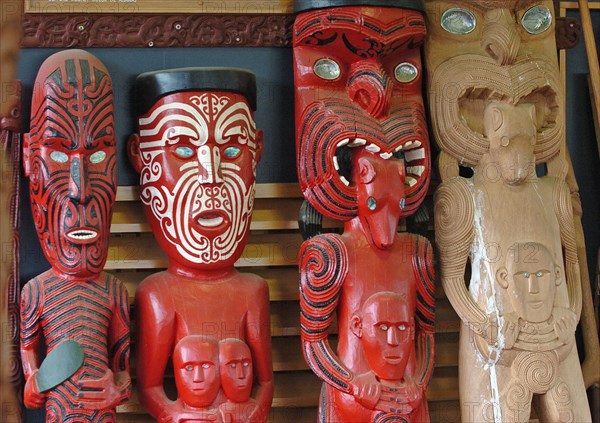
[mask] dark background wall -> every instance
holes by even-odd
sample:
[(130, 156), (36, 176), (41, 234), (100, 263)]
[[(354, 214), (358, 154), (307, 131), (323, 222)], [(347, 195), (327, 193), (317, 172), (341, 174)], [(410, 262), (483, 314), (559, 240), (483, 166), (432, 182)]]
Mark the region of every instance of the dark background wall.
[[(107, 67), (113, 79), (115, 98), (115, 115), (118, 137), (119, 185), (137, 185), (137, 176), (127, 161), (126, 144), (128, 135), (134, 131), (135, 123), (133, 112), (135, 100), (132, 96), (131, 85), (136, 76), (143, 72), (162, 69), (192, 66), (226, 66), (248, 68), (257, 74), (258, 95), (257, 126), (263, 130), (265, 139), (263, 157), (258, 169), (258, 182), (296, 182), (294, 135), (293, 75), (291, 49), (261, 48), (219, 48), (211, 49), (183, 48), (157, 49), (146, 48), (142, 49), (90, 49)], [(585, 49), (582, 41), (579, 46), (567, 53), (567, 141), (580, 187), (584, 213), (583, 222), (586, 237), (590, 275), (594, 279), (600, 238), (600, 162), (596, 145), (587, 80), (588, 69)], [(26, 180), (22, 177), (21, 232), (21, 284), (49, 268), (41, 251), (33, 227)], [(56, 50), (50, 49), (27, 49), (22, 51), (18, 77), (23, 83), (23, 132), (28, 132), (32, 86), (41, 63)], [(43, 412), (26, 411), (24, 422), (31, 423), (43, 422)], [(600, 41), (600, 11), (592, 11), (596, 33), (596, 39)]]

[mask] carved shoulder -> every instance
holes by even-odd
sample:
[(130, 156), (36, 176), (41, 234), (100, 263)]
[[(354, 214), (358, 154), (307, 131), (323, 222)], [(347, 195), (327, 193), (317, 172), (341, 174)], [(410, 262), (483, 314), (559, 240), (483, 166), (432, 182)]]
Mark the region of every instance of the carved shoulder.
[(302, 244), (299, 255), (299, 264), (301, 280), (300, 293), (302, 338), (306, 341), (315, 341), (327, 337), (329, 327), (333, 318), (337, 304), (340, 291), (348, 271), (348, 260), (346, 247), (339, 236), (334, 234), (326, 234), (314, 237)]

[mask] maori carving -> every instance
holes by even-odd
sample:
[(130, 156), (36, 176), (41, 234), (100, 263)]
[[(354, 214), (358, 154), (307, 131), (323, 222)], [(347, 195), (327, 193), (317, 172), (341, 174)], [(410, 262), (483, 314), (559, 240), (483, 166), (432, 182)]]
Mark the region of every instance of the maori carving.
[(183, 15), (116, 14), (111, 15), (95, 14), (78, 15), (68, 14), (27, 14), (23, 23), (24, 35), (21, 45), (25, 48), (60, 48), (167, 47), (288, 47), (291, 42), (290, 26), (293, 18), (288, 15)]
[[(138, 132), (130, 137), (129, 154), (135, 169), (140, 173), (141, 199), (146, 216), (156, 239), (169, 258), (169, 269), (146, 278), (137, 291), (139, 348), (137, 366), (139, 399), (150, 414), (161, 422), (199, 421), (209, 415), (217, 421), (237, 422), (254, 421), (266, 422), (273, 396), (268, 287), (264, 280), (255, 275), (238, 273), (233, 266), (243, 251), (248, 234), (253, 205), (256, 168), (262, 149), (262, 133), (255, 125), (253, 111), (256, 107), (255, 76), (246, 70), (186, 68), (154, 72), (140, 75), (136, 82), (139, 104)], [(179, 359), (182, 353), (204, 355), (205, 377), (206, 390), (200, 395), (189, 388), (194, 379), (180, 379), (177, 383), (179, 397), (177, 401), (170, 401), (164, 392), (163, 377), (170, 356), (177, 371), (187, 361)], [(256, 388), (254, 398), (249, 398), (253, 383)]]
[[(303, 214), (313, 216), (317, 212), (345, 222), (343, 235), (319, 234), (318, 217), (309, 219), (311, 238), (302, 244), (299, 259), (300, 274), (301, 334), (305, 359), (311, 368), (324, 382), (320, 403), (319, 422), (388, 422), (429, 421), (425, 391), (433, 369), (434, 280), (431, 245), (424, 237), (397, 233), (398, 220), (415, 212), (423, 200), (429, 183), (430, 161), (429, 144), (421, 95), (421, 65), (419, 48), (426, 36), (421, 2), (323, 2), (301, 1), (296, 3), (298, 15), (294, 25), (294, 38), (298, 175), (304, 195), (310, 206), (304, 206)], [(338, 348), (335, 352), (328, 339), (335, 314), (338, 318)]]
[[(110, 221), (116, 193), (116, 156), (111, 79), (105, 66), (90, 54), (81, 50), (68, 50), (51, 55), (41, 66), (34, 86), (31, 131), (25, 135), (23, 160), (26, 174), (29, 178), (31, 201), (34, 223), (44, 254), (52, 268), (25, 284), (21, 298), (21, 353), (26, 380), (24, 402), (27, 407), (39, 408), (45, 405), (47, 422), (116, 422), (115, 407), (127, 401), (132, 390), (129, 372), (129, 316), (127, 291), (122, 283), (102, 270), (107, 258)], [(47, 350), (47, 359), (67, 340), (76, 342), (84, 353), (84, 363), (72, 374), (72, 363), (67, 355), (59, 358), (50, 369), (41, 367), (43, 349)], [(40, 388), (39, 379), (45, 370), (61, 377), (57, 386)]]
[[(430, 25), (426, 54), (430, 85), (429, 95), (435, 138), (441, 149), (439, 165), (443, 182), (435, 194), (436, 240), (440, 251), (441, 273), (445, 292), (462, 321), (460, 341), (460, 390), (463, 421), (528, 422), (533, 404), (541, 421), (591, 421), (574, 336), (581, 311), (582, 298), (570, 193), (565, 182), (566, 167), (559, 153), (564, 143), (564, 100), (557, 62), (552, 2), (516, 1), (452, 2), (428, 0), (425, 4)], [(472, 168), (474, 173), (470, 179), (459, 176), (459, 165)], [(536, 165), (542, 163), (548, 164), (548, 175), (537, 176)], [(468, 289), (463, 275), (468, 264), (472, 270)]]
[(7, 423), (20, 422), (20, 407), (15, 394), (21, 389), (23, 384), (18, 350), (19, 340), (19, 275), (18, 260), (19, 244), (18, 229), (19, 225), (18, 212), (20, 201), (19, 195), (20, 143), (21, 110), (20, 101), (20, 85), (16, 79), (16, 74), (21, 33), (20, 23), (22, 12), (22, 2), (15, 0), (7, 0), (2, 4), (0, 12), (0, 163), (2, 171), (2, 182), (0, 186), (0, 244), (4, 250), (0, 264), (0, 326), (4, 334), (0, 352), (1, 365), (0, 378), (0, 402), (2, 406), (0, 420)]

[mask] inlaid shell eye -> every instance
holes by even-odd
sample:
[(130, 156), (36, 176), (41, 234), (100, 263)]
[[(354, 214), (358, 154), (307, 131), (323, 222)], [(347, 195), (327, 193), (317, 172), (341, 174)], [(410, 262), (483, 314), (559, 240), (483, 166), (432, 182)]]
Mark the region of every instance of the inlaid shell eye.
[(250, 366), (249, 365), (249, 362), (243, 362), (243, 366), (246, 367)]
[(106, 153), (103, 151), (99, 151), (92, 154), (89, 159), (92, 164), (96, 164), (100, 163), (105, 160), (106, 156)]
[(68, 155), (62, 152), (58, 151), (54, 151), (50, 154), (50, 158), (54, 161), (58, 163), (66, 163), (69, 159)]
[(524, 278), (528, 278), (530, 277), (530, 273), (528, 272), (524, 272), (523, 275)]
[(182, 158), (186, 159), (191, 157), (194, 153), (193, 149), (189, 147), (177, 147), (175, 150), (175, 154), (181, 158)]
[(381, 326), (380, 324), (380, 328), (382, 331), (386, 331), (388, 330), (388, 326), (386, 324), (382, 324)]
[(239, 156), (241, 151), (241, 149), (237, 147), (227, 147), (223, 152), (224, 156), (228, 158), (235, 158)]
[(399, 203), (401, 209), (403, 210), (405, 207), (406, 203), (406, 199), (404, 198), (402, 198)]
[(405, 325), (402, 325), (398, 326), (398, 328), (400, 331), (404, 331), (406, 330), (406, 326)]
[(472, 12), (461, 8), (451, 8), (444, 12), (441, 19), (441, 25), (444, 30), (453, 34), (463, 35), (471, 33), (476, 28), (477, 24), (476, 18)]
[(232, 363), (229, 365), (233, 368), (236, 368), (237, 367), (237, 363)]
[(205, 369), (207, 369), (211, 366), (207, 363), (205, 363), (201, 366)]
[(526, 11), (523, 16), (521, 22), (522, 26), (527, 32), (531, 34), (536, 35), (540, 34), (544, 32), (551, 26), (552, 20), (552, 14), (550, 10), (546, 7), (540, 6), (534, 6)]
[(186, 369), (184, 370), (191, 371), (193, 370), (193, 366), (192, 365), (188, 365), (184, 368)]
[(397, 81), (403, 83), (408, 83), (416, 79), (419, 73), (417, 68), (413, 64), (406, 62), (398, 64), (394, 70), (394, 74)]
[(371, 197), (369, 197), (367, 201), (367, 205), (370, 210), (375, 210), (377, 206), (377, 202), (375, 198)]
[(313, 69), (315, 74), (319, 77), (325, 80), (334, 80), (340, 77), (341, 73), (340, 67), (334, 60), (328, 59), (319, 59), (314, 65)]
[(538, 271), (536, 274), (537, 277), (541, 277), (543, 276), (543, 272), (542, 271)]

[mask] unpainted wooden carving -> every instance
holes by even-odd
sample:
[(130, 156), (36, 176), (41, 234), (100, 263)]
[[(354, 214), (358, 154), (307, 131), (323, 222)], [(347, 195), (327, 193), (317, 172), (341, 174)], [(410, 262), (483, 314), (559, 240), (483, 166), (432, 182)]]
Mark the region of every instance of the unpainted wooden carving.
[[(142, 205), (156, 240), (169, 258), (169, 268), (145, 279), (136, 292), (138, 335), (137, 379), (141, 404), (160, 422), (181, 422), (185, 421), (266, 422), (273, 396), (268, 287), (263, 279), (255, 275), (238, 273), (233, 265), (241, 255), (248, 236), (253, 205), (256, 168), (262, 149), (262, 132), (256, 128), (253, 115), (256, 104), (255, 76), (249, 72), (235, 69), (185, 68), (141, 74), (136, 83), (140, 110), (138, 123), (139, 133), (130, 136), (129, 157), (140, 176)], [(178, 399), (172, 402), (165, 392), (164, 373), (170, 358), (175, 368)], [(253, 399), (250, 394), (253, 385), (256, 389)]]
[[(443, 182), (435, 194), (436, 241), (439, 248), (442, 280), (446, 294), (462, 320), (460, 343), (460, 388), (462, 421), (528, 422), (533, 404), (541, 421), (556, 422), (587, 422), (590, 418), (574, 335), (581, 311), (581, 289), (570, 193), (565, 181), (566, 165), (559, 152), (564, 140), (564, 95), (560, 81), (555, 47), (553, 3), (526, 0), (490, 1), (479, 2), (426, 1), (429, 36), (426, 46), (431, 114), (435, 138), (441, 149), (439, 167)], [(546, 176), (537, 176), (536, 164), (547, 164), (549, 170)], [(470, 178), (459, 176), (460, 166), (472, 168), (473, 174)], [(467, 265), (471, 271), (470, 284), (464, 281)]]
[(115, 408), (129, 399), (131, 392), (131, 382), (129, 374), (129, 320), (128, 297), (124, 284), (102, 270), (107, 258), (111, 215), (116, 193), (116, 156), (111, 78), (106, 68), (96, 57), (82, 50), (68, 50), (51, 55), (41, 66), (34, 85), (31, 130), (25, 136), (23, 160), (26, 174), (29, 178), (33, 220), (43, 251), (52, 268), (25, 284), (21, 298), (21, 354), (26, 380), (24, 402), (28, 408), (46, 408), (46, 422), (116, 422)]
[[(420, 2), (300, 2), (295, 5), (299, 13), (294, 26), (297, 150), (299, 180), (305, 197), (319, 213), (345, 222), (344, 233), (318, 235), (304, 242), (300, 250), (301, 296), (301, 334), (305, 358), (310, 367), (324, 382), (320, 401), (319, 422), (429, 422), (425, 391), (433, 370), (434, 279), (431, 246), (424, 237), (397, 233), (398, 220), (413, 213), (420, 205), (427, 191), (430, 168), (429, 144), (421, 95), (421, 64), (419, 48), (425, 36), (424, 19)], [(328, 341), (335, 314), (338, 318), (338, 345), (335, 351)]]

